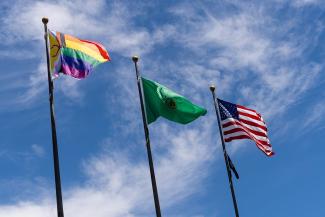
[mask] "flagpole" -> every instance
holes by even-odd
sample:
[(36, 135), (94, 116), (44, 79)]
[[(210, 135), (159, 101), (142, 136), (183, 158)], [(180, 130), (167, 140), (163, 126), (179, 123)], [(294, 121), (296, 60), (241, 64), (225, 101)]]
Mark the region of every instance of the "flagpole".
[(156, 214), (157, 217), (161, 217), (161, 213), (159, 201), (158, 193), (155, 175), (151, 150), (150, 144), (149, 131), (146, 116), (142, 91), (141, 79), (137, 63), (139, 59), (137, 56), (133, 56), (132, 59), (135, 65), (135, 67), (137, 82), (140, 100), (142, 115), (144, 129), (146, 142), (147, 152), (149, 164), (151, 179), (153, 193), (155, 206)]
[(47, 29), (48, 18), (43, 17), (42, 21), (44, 25), (44, 29), (45, 33), (44, 36), (46, 48), (47, 67), (48, 75), (49, 99), (50, 105), (51, 124), (52, 138), (53, 150), (54, 170), (56, 191), (57, 212), (58, 216), (59, 217), (64, 217), (63, 207), (62, 196), (61, 185), (60, 174), (59, 163), (58, 148), (56, 130), (55, 118), (54, 109), (54, 97), (53, 93), (54, 85), (51, 77), (50, 68), (49, 56), (48, 41), (48, 27)]
[(230, 169), (229, 161), (228, 156), (226, 151), (224, 139), (221, 125), (221, 121), (219, 107), (216, 102), (215, 86), (211, 84), (210, 89), (211, 93), (212, 93), (216, 114), (218, 121), (219, 131), (222, 144), (223, 152), (226, 165), (227, 172), (228, 176), (229, 184), (231, 191), (233, 203), (235, 211), (236, 217), (239, 217), (239, 215), (236, 198), (232, 181), (232, 177)]

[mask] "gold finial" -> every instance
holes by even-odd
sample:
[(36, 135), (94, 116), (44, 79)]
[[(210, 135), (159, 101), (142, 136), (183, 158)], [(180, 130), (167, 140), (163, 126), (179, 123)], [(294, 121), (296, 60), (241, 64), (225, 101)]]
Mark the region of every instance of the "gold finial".
[(135, 56), (132, 57), (133, 62), (136, 62), (134, 63), (138, 62), (139, 58), (139, 57), (135, 55)]
[(48, 23), (49, 19), (47, 17), (43, 17), (42, 20), (43, 23), (46, 24)]

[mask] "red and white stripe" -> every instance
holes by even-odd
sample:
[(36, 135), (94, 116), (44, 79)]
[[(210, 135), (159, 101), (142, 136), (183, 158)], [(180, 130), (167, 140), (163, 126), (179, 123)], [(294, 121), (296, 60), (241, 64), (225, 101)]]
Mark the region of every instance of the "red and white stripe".
[(243, 106), (237, 105), (237, 109), (239, 116), (239, 120), (232, 118), (228, 118), (222, 121), (222, 125), (225, 142), (229, 142), (233, 140), (242, 139), (250, 139), (254, 141), (259, 149), (261, 149), (267, 156), (271, 156), (275, 153), (272, 152), (272, 147), (268, 138), (267, 131), (267, 127), (263, 119), (260, 114), (255, 111), (256, 110), (249, 109)]

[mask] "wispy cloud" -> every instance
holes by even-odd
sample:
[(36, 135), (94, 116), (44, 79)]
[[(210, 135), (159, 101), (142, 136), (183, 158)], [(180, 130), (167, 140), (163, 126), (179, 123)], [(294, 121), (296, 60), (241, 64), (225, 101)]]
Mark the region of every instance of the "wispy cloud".
[[(242, 6), (234, 13), (228, 13), (227, 16), (216, 15), (209, 9), (200, 5), (195, 9), (182, 6), (173, 8), (172, 13), (183, 18), (182, 22), (178, 24), (178, 32), (173, 40), (181, 40), (185, 47), (190, 49), (199, 54), (193, 57), (194, 60), (203, 55), (206, 62), (205, 65), (199, 61), (202, 68), (191, 74), (191, 70), (186, 70), (188, 82), (192, 78), (191, 84), (195, 86), (206, 85), (211, 78), (218, 78), (221, 70), (223, 76), (228, 81), (230, 86), (240, 85), (231, 94), (237, 94), (246, 105), (248, 103), (268, 116), (283, 112), (307, 90), (312, 86), (323, 67), (321, 63), (311, 63), (304, 58), (304, 52), (311, 49), (324, 29), (316, 19), (313, 28), (309, 28), (297, 37), (294, 33), (296, 24), (302, 21), (297, 16), (288, 21), (280, 24), (278, 20), (272, 18), (268, 7), (248, 7)], [(221, 86), (223, 82), (218, 82)]]
[(0, 57), (5, 58), (15, 59), (20, 60), (32, 59), (36, 57), (35, 53), (33, 53), (33, 52), (21, 49), (17, 49), (13, 50), (11, 49), (7, 49), (9, 50), (1, 50), (0, 53)]
[(32, 144), (28, 150), (20, 151), (2, 150), (0, 153), (0, 158), (5, 159), (3, 160), (8, 160), (16, 162), (26, 161), (25, 162), (29, 161), (34, 160), (37, 158), (41, 158), (44, 157), (45, 153), (43, 147), (37, 144)]
[(317, 6), (324, 5), (324, 2), (320, 0), (295, 0), (291, 1), (291, 3), (292, 4), (296, 7), (312, 6)]
[(325, 118), (325, 102), (323, 101), (321, 101), (319, 102), (310, 108), (310, 110), (306, 112), (306, 117), (302, 125), (303, 130), (305, 131), (309, 129), (317, 129), (322, 122)]
[(34, 154), (38, 157), (44, 157), (45, 153), (44, 148), (41, 146), (37, 144), (33, 144), (31, 147), (32, 150)]
[[(135, 16), (139, 15), (139, 10), (133, 10), (133, 4), (124, 4), (118, 1), (114, 1), (107, 3), (104, 1), (76, 1), (72, 2), (59, 0), (57, 1), (18, 1), (12, 5), (7, 5), (6, 16), (1, 17), (1, 28), (0, 39), (8, 45), (25, 44), (25, 49), (14, 56), (12, 51), (6, 50), (0, 52), (0, 56), (5, 56), (8, 58), (21, 58), (25, 56), (36, 59), (35, 52), (40, 53), (44, 53), (44, 44), (43, 37), (44, 33), (43, 26), (41, 22), (41, 17), (48, 17), (50, 21), (48, 25), (50, 29), (62, 32), (86, 39), (99, 41), (107, 47), (110, 52), (120, 56), (124, 56), (129, 57), (134, 54), (145, 54), (151, 51), (155, 45), (163, 43), (175, 30), (172, 25), (161, 26), (150, 31), (145, 28), (137, 26), (135, 22)], [(45, 86), (46, 64), (42, 57), (38, 69), (29, 74), (29, 86), (25, 94), (17, 101), (30, 105), (42, 90)], [(78, 100), (82, 99), (82, 90), (78, 87), (78, 83), (71, 78), (67, 79), (60, 78), (57, 82), (62, 92), (72, 100)], [(118, 63), (118, 59), (113, 56), (113, 61)], [(142, 7), (146, 7), (144, 3)], [(87, 6), (87, 10), (83, 9)], [(27, 51), (26, 47), (30, 48)]]
[[(133, 162), (126, 152), (122, 152), (106, 153), (106, 152), (85, 161), (85, 170), (88, 177), (86, 184), (69, 189), (64, 198), (66, 215), (70, 216), (73, 215), (84, 216), (95, 215), (99, 217), (109, 216), (111, 217), (140, 216), (149, 216), (153, 211), (153, 201), (148, 166), (146, 161), (137, 162)], [(168, 154), (158, 155), (155, 162), (158, 186), (161, 201), (162, 209), (167, 210), (175, 206), (181, 201), (201, 190), (202, 182), (206, 176), (206, 169), (213, 158), (213, 151), (206, 141), (209, 131), (195, 130), (190, 129), (179, 133), (176, 133), (167, 128), (159, 136), (165, 138), (164, 145)], [(21, 216), (55, 216), (55, 207), (53, 198), (49, 199), (49, 194), (35, 202), (31, 201), (19, 202), (13, 205), (1, 206), (0, 212), (0, 216), (20, 217)], [(194, 189), (189, 186), (196, 186)], [(182, 216), (190, 216), (186, 214)]]

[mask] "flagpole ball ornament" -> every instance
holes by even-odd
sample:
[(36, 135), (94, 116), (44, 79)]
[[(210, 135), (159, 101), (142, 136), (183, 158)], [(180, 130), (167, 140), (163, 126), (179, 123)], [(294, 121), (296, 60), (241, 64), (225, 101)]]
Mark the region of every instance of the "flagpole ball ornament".
[(210, 89), (213, 93), (215, 90), (215, 85), (211, 84), (210, 87)]
[(136, 62), (134, 63), (138, 62), (139, 58), (139, 57), (135, 55), (135, 56), (132, 57), (133, 62)]
[(46, 24), (48, 23), (49, 19), (47, 17), (43, 17), (42, 20), (43, 23)]

